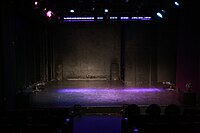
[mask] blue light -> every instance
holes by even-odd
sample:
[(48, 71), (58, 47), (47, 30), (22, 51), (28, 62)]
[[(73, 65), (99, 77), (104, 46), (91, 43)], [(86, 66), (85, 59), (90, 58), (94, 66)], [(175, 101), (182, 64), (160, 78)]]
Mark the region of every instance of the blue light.
[(66, 118), (66, 121), (67, 123), (71, 121), (70, 120), (69, 118)]
[(124, 120), (128, 121), (128, 118), (126, 117), (125, 116)]
[(134, 127), (133, 131), (134, 133), (138, 133), (139, 131), (139, 129), (135, 127)]

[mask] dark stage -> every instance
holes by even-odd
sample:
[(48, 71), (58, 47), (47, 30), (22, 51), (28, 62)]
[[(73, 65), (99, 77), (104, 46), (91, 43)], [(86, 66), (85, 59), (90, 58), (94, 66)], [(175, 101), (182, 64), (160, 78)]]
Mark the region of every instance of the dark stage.
[(83, 106), (108, 107), (120, 107), (125, 104), (136, 104), (140, 106), (147, 106), (151, 104), (157, 104), (161, 106), (165, 106), (171, 104), (175, 104), (180, 105), (178, 93), (177, 89), (162, 88), (150, 87), (132, 87), (131, 85), (127, 85), (119, 81), (93, 81), (87, 80), (89, 81), (54, 81), (46, 84), (43, 90), (31, 93), (30, 98), (30, 106), (33, 108), (64, 108), (71, 107), (76, 104), (79, 104)]
[[(155, 0), (151, 1), (145, 0), (38, 0), (6, 0), (3, 4), (1, 10), (1, 30), (2, 36), (0, 48), (0, 62), (2, 63), (0, 73), (4, 77), (0, 81), (0, 133), (21, 133), (97, 133), (149, 133), (149, 131), (160, 133), (171, 133), (184, 132), (199, 133), (200, 121), (200, 71), (199, 22), (194, 18), (198, 18), (198, 5), (186, 0), (177, 1)], [(135, 113), (128, 110), (132, 105), (136, 105), (142, 110), (137, 114), (138, 120), (142, 123), (139, 128), (135, 128), (129, 115)], [(161, 108), (161, 112), (158, 111), (158, 119), (152, 118), (146, 111), (150, 105), (157, 105)], [(176, 108), (172, 108), (172, 117), (168, 117), (166, 109), (171, 106)], [(162, 128), (157, 130), (157, 126)]]

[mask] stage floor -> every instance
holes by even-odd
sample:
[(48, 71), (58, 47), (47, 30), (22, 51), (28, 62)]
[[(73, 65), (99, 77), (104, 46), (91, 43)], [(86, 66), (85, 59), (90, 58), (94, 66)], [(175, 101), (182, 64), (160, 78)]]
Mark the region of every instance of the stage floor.
[(112, 82), (108, 81), (64, 81), (60, 82), (53, 82), (47, 83), (43, 91), (32, 93), (30, 96), (30, 107), (35, 108), (64, 108), (71, 107), (76, 104), (80, 104), (81, 106), (102, 107), (120, 107), (125, 104), (136, 104), (140, 106), (147, 106), (151, 104), (157, 104), (161, 106), (165, 106), (171, 104), (181, 105), (178, 99), (178, 92), (175, 90), (171, 90), (164, 88), (140, 87), (136, 88), (129, 85), (124, 85), (123, 83), (115, 81)]

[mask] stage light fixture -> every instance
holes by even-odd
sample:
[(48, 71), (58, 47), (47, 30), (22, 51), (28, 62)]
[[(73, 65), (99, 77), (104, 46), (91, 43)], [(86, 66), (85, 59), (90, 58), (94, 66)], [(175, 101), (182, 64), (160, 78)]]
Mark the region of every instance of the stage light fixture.
[(179, 7), (180, 5), (180, 3), (176, 1), (175, 0), (174, 4)]
[(74, 13), (75, 12), (72, 8), (70, 11), (70, 13)]
[(129, 20), (129, 17), (120, 17), (121, 20)]
[(117, 20), (119, 18), (117, 17), (110, 17), (111, 20)]
[(38, 2), (36, 1), (34, 3), (36, 7), (38, 4)]
[[(100, 21), (104, 20), (119, 21), (135, 21), (140, 20), (138, 21), (145, 20), (152, 20), (152, 16), (160, 20), (163, 20), (173, 12), (175, 8), (179, 8), (183, 5), (182, 4), (180, 0), (175, 0), (164, 2), (162, 2), (152, 6), (151, 5), (150, 3), (139, 2), (135, 2), (131, 0), (123, 0), (119, 2), (115, 3), (110, 1), (107, 4), (106, 2), (104, 7), (101, 6), (105, 4), (95, 0), (93, 0), (89, 3), (82, 1), (78, 1), (78, 3), (63, 3), (68, 5), (67, 7), (73, 6), (71, 7), (77, 9), (77, 11), (73, 9), (68, 9), (67, 14), (65, 8), (60, 8), (58, 3), (58, 7), (57, 4), (53, 10), (57, 13), (55, 14), (54, 14), (47, 8), (52, 7), (50, 4), (46, 4), (43, 0), (33, 0), (33, 4), (35, 9), (36, 9), (40, 8), (42, 12), (45, 12), (45, 16), (49, 17), (47, 18), (51, 18), (53, 17), (60, 20), (60, 18), (64, 18), (70, 14), (75, 14), (72, 16), (75, 17), (81, 17), (78, 15), (79, 9), (81, 13), (81, 16), (88, 17), (92, 16), (96, 16), (96, 17), (93, 19), (81, 19), (75, 18), (71, 20), (69, 19), (64, 19), (64, 22), (71, 22), (75, 19), (78, 21)], [(96, 15), (100, 12), (105, 14), (103, 14), (103, 19), (98, 17), (102, 17), (101, 16), (97, 16)], [(86, 8), (82, 8), (84, 5), (79, 6), (79, 4), (85, 4)], [(156, 10), (160, 8), (161, 8), (165, 9), (161, 11)], [(136, 8), (135, 10), (131, 9), (132, 7)], [(150, 9), (148, 8), (150, 5), (151, 7)], [(53, 4), (55, 3), (50, 3)], [(110, 5), (105, 5), (108, 4)], [(46, 6), (48, 7), (43, 7)], [(91, 14), (94, 13), (96, 14)], [(136, 14), (131, 14), (134, 13)], [(133, 3), (133, 7), (132, 6)]]
[(164, 10), (160, 10), (162, 11), (159, 11), (156, 13), (157, 17), (162, 18), (164, 18), (165, 11)]
[(157, 16), (161, 18), (163, 18), (163, 17), (162, 13), (158, 12), (157, 11)]
[(105, 18), (101, 17), (97, 17), (97, 20), (103, 20)]
[(52, 17), (53, 13), (53, 12), (49, 10), (48, 12), (47, 10), (46, 16), (50, 18)]
[(66, 118), (65, 121), (67, 123), (71, 122), (70, 121), (70, 118)]
[(110, 11), (107, 9), (105, 9), (104, 12), (107, 13)]
[(34, 1), (34, 9), (38, 9), (39, 7), (39, 2), (38, 1)]
[(139, 129), (135, 127), (133, 129), (133, 133), (139, 133)]

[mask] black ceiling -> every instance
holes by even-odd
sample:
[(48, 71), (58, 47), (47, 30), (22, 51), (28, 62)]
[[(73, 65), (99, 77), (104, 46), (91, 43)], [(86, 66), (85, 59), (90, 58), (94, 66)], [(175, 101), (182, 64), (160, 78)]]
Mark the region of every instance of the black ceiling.
[[(40, 16), (44, 16), (45, 18), (45, 14), (44, 9), (52, 11), (56, 17), (57, 18), (62, 18), (66, 16), (101, 16), (105, 15), (104, 8), (109, 10), (109, 12), (105, 14), (111, 16), (142, 16), (153, 17), (157, 11), (163, 9), (165, 10), (167, 14), (172, 15), (176, 15), (177, 11), (177, 9), (175, 9), (173, 4), (174, 0), (19, 0), (21, 1), (15, 0), (10, 0), (5, 3), (9, 3), (13, 5), (14, 5), (15, 9), (20, 11), (18, 12), (20, 12), (28, 14), (29, 11), (33, 11), (32, 13), (36, 14), (40, 14)], [(194, 9), (198, 10), (193, 6), (198, 4), (193, 4), (192, 1), (184, 0), (178, 0), (182, 3), (181, 8), (188, 9), (181, 13), (189, 14), (187, 13), (194, 14)], [(39, 5), (38, 3), (37, 9), (34, 3), (36, 1), (38, 1)], [(76, 11), (74, 13), (70, 13), (71, 8), (72, 9)]]
[(67, 15), (71, 14), (69, 12), (70, 9), (74, 9), (75, 10), (74, 14), (81, 15), (100, 15), (105, 12), (104, 11), (105, 8), (109, 9), (109, 14), (112, 15), (135, 15), (150, 16), (154, 10), (161, 7), (166, 8), (168, 3), (169, 5), (170, 3), (171, 2), (166, 2), (166, 0), (43, 0), (41, 4), (41, 8), (45, 8), (46, 7), (53, 11), (57, 14), (63, 16), (63, 15)]

